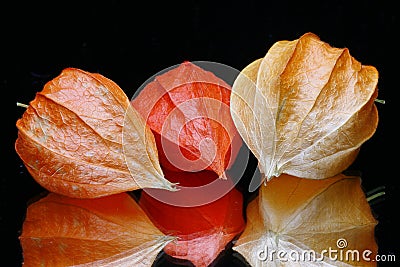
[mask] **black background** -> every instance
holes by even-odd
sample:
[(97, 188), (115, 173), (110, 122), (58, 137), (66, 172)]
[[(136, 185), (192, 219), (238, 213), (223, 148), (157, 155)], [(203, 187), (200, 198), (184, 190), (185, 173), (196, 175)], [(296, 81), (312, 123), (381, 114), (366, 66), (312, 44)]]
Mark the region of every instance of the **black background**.
[[(17, 136), (16, 121), (25, 110), (15, 106), (16, 102), (29, 103), (42, 88), (45, 83), (55, 77), (66, 67), (76, 67), (92, 72), (100, 73), (116, 82), (131, 97), (136, 89), (151, 76), (166, 68), (184, 61), (208, 61), (222, 63), (240, 70), (254, 60), (264, 56), (273, 43), (282, 40), (295, 40), (308, 31), (315, 33), (324, 41), (335, 47), (348, 47), (352, 56), (365, 65), (373, 65), (378, 69), (380, 77), (378, 98), (385, 100), (386, 104), (377, 103), (380, 119), (376, 134), (362, 146), (359, 156), (349, 169), (358, 172), (362, 178), (362, 185), (366, 192), (380, 186), (385, 186), (386, 195), (371, 204), (372, 211), (379, 222), (376, 228), (376, 236), (380, 254), (395, 254), (400, 263), (397, 227), (400, 221), (395, 217), (399, 210), (397, 197), (399, 193), (395, 141), (391, 133), (397, 123), (391, 106), (400, 103), (392, 95), (399, 85), (394, 80), (396, 47), (398, 15), (395, 8), (384, 1), (321, 1), (317, 3), (281, 1), (247, 1), (185, 1), (180, 3), (144, 1), (108, 1), (104, 2), (64, 1), (58, 4), (31, 2), (26, 3), (2, 4), (1, 39), (2, 66), (1, 77), (3, 115), (6, 126), (2, 125), (2, 162), (4, 171), (1, 177), (1, 240), (2, 244), (0, 266), (22, 266), (22, 253), (18, 239), (28, 202), (44, 190), (28, 174), (14, 149), (14, 143)], [(246, 266), (230, 249), (213, 264), (217, 266)], [(161, 256), (156, 263), (160, 266), (172, 266), (167, 256)], [(10, 100), (9, 93), (15, 94), (15, 98)], [(12, 109), (16, 111), (15, 117), (10, 115)], [(389, 159), (394, 152), (394, 161)]]

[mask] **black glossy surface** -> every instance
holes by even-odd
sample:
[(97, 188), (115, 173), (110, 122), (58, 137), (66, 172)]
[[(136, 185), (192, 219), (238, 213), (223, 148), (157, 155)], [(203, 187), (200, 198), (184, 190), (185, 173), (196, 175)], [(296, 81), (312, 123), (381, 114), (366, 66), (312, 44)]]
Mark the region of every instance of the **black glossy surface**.
[[(22, 254), (18, 239), (28, 202), (44, 190), (29, 175), (13, 149), (17, 134), (15, 123), (25, 110), (15, 106), (16, 102), (29, 103), (46, 82), (58, 75), (64, 67), (75, 67), (94, 72), (98, 72), (115, 81), (131, 97), (136, 89), (151, 76), (163, 69), (180, 63), (185, 60), (193, 61), (202, 60), (222, 63), (240, 70), (253, 60), (263, 57), (272, 44), (280, 40), (292, 40), (309, 31), (316, 33), (320, 38), (333, 46), (349, 48), (351, 55), (364, 64), (376, 66), (380, 74), (379, 89), (379, 98), (387, 100), (385, 105), (377, 104), (380, 120), (376, 134), (364, 144), (357, 159), (350, 169), (361, 174), (363, 188), (367, 192), (379, 186), (385, 186), (386, 195), (370, 205), (379, 223), (376, 228), (376, 237), (381, 254), (396, 254), (399, 263), (398, 227), (400, 222), (397, 217), (399, 188), (398, 184), (396, 140), (392, 137), (397, 121), (398, 111), (389, 111), (400, 102), (391, 93), (398, 90), (398, 83), (393, 83), (396, 78), (394, 60), (396, 54), (395, 41), (399, 32), (397, 9), (382, 1), (321, 1), (317, 4), (306, 4), (300, 1), (248, 1), (239, 2), (195, 1), (185, 1), (180, 4), (173, 4), (168, 1), (161, 3), (146, 1), (136, 6), (134, 2), (111, 1), (103, 2), (64, 1), (59, 4), (43, 4), (33, 1), (23, 4), (17, 2), (2, 9), (1, 38), (1, 60), (4, 70), (0, 73), (2, 93), (12, 92), (16, 98), (3, 97), (3, 103), (9, 104), (3, 115), (6, 119), (6, 126), (2, 126), (2, 156), (4, 173), (1, 177), (1, 229), (2, 255), (0, 266), (21, 266)], [(213, 266), (247, 266), (229, 249)], [(154, 266), (175, 266), (169, 258), (161, 254)], [(391, 159), (390, 153), (394, 153), (395, 163)], [(9, 115), (13, 109), (17, 115)]]

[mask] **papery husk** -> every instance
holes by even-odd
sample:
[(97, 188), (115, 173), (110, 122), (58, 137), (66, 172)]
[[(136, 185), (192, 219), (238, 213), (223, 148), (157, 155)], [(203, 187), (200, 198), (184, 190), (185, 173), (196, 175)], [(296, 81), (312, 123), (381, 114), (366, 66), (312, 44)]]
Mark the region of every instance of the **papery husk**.
[(140, 113), (152, 130), (155, 136), (160, 158), (161, 165), (165, 168), (173, 171), (196, 172), (194, 171), (213, 170), (221, 179), (226, 179), (225, 172), (233, 163), (243, 142), (237, 131), (230, 114), (230, 102), (231, 86), (211, 72), (189, 61), (185, 61), (181, 64), (172, 68), (167, 71), (155, 76), (153, 80), (146, 84), (139, 94), (132, 99), (132, 104)]
[(36, 97), (32, 100), (21, 118), (17, 120), (18, 135), (15, 145), (15, 149), (29, 172), (37, 182), (49, 191), (71, 197), (84, 198), (94, 198), (144, 188), (161, 188), (174, 191), (174, 185), (164, 178), (158, 159), (157, 147), (152, 133), (139, 114), (131, 105), (123, 90), (113, 81), (97, 73), (91, 73), (75, 68), (66, 68), (57, 77), (46, 83), (42, 91), (37, 93)]
[(355, 160), (362, 144), (372, 137), (378, 125), (378, 113), (375, 101), (377, 94), (378, 72), (375, 67), (364, 65), (351, 56), (347, 48), (335, 48), (322, 41), (314, 33), (307, 33), (293, 41), (279, 41), (272, 46), (264, 57), (254, 61), (242, 70), (232, 86), (231, 103), (231, 113), (235, 124), (244, 141), (259, 161), (259, 167), (267, 181), (284, 173), (304, 178), (321, 179), (336, 175), (348, 168)]

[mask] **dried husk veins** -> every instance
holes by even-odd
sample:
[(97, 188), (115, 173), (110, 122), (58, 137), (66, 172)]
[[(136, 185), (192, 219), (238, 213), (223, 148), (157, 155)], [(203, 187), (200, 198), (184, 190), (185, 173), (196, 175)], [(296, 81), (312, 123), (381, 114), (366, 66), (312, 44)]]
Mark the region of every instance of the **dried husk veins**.
[(162, 234), (151, 222), (135, 201), (126, 193), (122, 193), (95, 199), (77, 199), (51, 193), (28, 207), (21, 234), (19, 238), (23, 251), (23, 266), (52, 266), (56, 267), (75, 266), (100, 266), (104, 267), (119, 266), (151, 266), (157, 255), (163, 248), (167, 244), (175, 238)]
[[(232, 249), (242, 254), (252, 266), (286, 266), (285, 264), (290, 263), (295, 266), (354, 266), (376, 266), (374, 259), (378, 250), (374, 235), (374, 229), (377, 223), (372, 213), (361, 186), (361, 178), (340, 174), (334, 177), (319, 180), (298, 178), (290, 175), (283, 174), (277, 179), (273, 179), (265, 185), (260, 186), (260, 195), (248, 204), (246, 213), (247, 217), (247, 226)], [(269, 255), (265, 261), (259, 260), (256, 255), (262, 250), (268, 253), (282, 251), (288, 253), (284, 257), (288, 262), (276, 260), (277, 254), (274, 255), (275, 261)], [(316, 253), (313, 259), (301, 261), (300, 257), (311, 250)], [(357, 250), (359, 254), (359, 260), (346, 255), (347, 251)], [(361, 257), (364, 250), (370, 250), (371, 254), (366, 256), (372, 260), (369, 262)], [(339, 248), (337, 244), (338, 239), (345, 239), (347, 243), (346, 247)], [(325, 253), (323, 262), (320, 254), (330, 248), (338, 252), (329, 254)], [(297, 257), (299, 257), (300, 261), (289, 261)], [(339, 253), (340, 249), (343, 253), (343, 257)], [(265, 258), (265, 253), (260, 256)], [(336, 255), (338, 260), (333, 260)]]
[(155, 134), (161, 165), (165, 168), (175, 171), (192, 171), (213, 170), (222, 178), (226, 178), (224, 172), (234, 161), (241, 145), (242, 141), (231, 118), (229, 106), (231, 86), (211, 72), (205, 70), (189, 61), (185, 62), (157, 76), (149, 83), (142, 90), (132, 101), (133, 105), (141, 114)]
[(173, 189), (173, 185), (165, 179), (159, 165), (157, 151), (152, 133), (140, 116), (131, 106), (129, 100), (119, 86), (109, 79), (99, 74), (95, 74), (72, 68), (67, 68), (62, 71), (60, 75), (47, 83), (41, 92), (38, 92), (21, 118), (17, 121), (18, 135), (15, 145), (16, 151), (35, 180), (49, 191), (72, 197), (87, 198), (93, 198), (147, 187), (156, 188)]
[(269, 50), (265, 57), (252, 62), (239, 74), (232, 87), (231, 102), (231, 111), (234, 122), (242, 138), (257, 158), (259, 162), (260, 171), (264, 174), (267, 180), (285, 173), (304, 178), (319, 179), (330, 177), (340, 173), (352, 164), (358, 153), (361, 145), (373, 135), (378, 123), (378, 113), (374, 101), (377, 96), (378, 71), (372, 66), (365, 66), (351, 56), (348, 49), (335, 48), (320, 40), (315, 34), (308, 33), (293, 41), (281, 41), (274, 44)]

